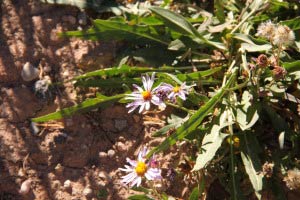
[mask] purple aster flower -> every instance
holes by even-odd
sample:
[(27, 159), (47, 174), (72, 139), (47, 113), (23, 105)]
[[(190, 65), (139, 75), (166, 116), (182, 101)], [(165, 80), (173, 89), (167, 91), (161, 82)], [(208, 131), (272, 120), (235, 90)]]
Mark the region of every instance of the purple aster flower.
[(154, 90), (157, 92), (163, 93), (162, 92), (162, 91), (167, 94), (168, 99), (175, 101), (178, 95), (182, 100), (186, 100), (186, 95), (188, 95), (190, 88), (194, 87), (196, 85), (187, 86), (185, 82), (178, 86), (173, 86), (169, 84), (165, 83), (163, 83), (158, 87)]
[(130, 94), (129, 93), (125, 99), (132, 100), (134, 101), (130, 103), (125, 107), (130, 108), (129, 113), (133, 111), (140, 106), (139, 113), (141, 113), (144, 109), (149, 110), (150, 108), (150, 104), (152, 103), (162, 108), (165, 108), (166, 106), (160, 97), (155, 94), (155, 87), (152, 91), (152, 85), (153, 87), (155, 73), (152, 73), (151, 79), (147, 73), (146, 76), (142, 76), (143, 88), (140, 87), (134, 84), (133, 86), (138, 89)]
[(125, 184), (129, 184), (131, 188), (132, 187), (135, 186), (139, 187), (142, 181), (142, 177), (146, 177), (147, 180), (151, 180), (162, 179), (161, 173), (161, 169), (160, 169), (156, 167), (152, 167), (150, 162), (146, 162), (146, 158), (145, 157), (148, 152), (147, 148), (145, 147), (143, 148), (142, 148), (138, 155), (138, 159), (136, 160), (132, 160), (128, 158), (126, 158), (127, 162), (131, 165), (125, 165), (125, 168), (119, 168), (119, 170), (124, 171), (128, 173), (127, 175), (123, 176), (121, 182)]

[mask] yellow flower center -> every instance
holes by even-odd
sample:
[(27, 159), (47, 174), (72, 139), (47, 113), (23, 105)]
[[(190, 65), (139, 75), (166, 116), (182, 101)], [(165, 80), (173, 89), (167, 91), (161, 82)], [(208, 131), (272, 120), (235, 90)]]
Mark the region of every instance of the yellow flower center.
[(147, 169), (147, 165), (143, 162), (142, 161), (138, 161), (137, 165), (135, 169), (136, 172), (138, 176), (142, 176), (146, 173)]
[(232, 141), (230, 137), (227, 138), (227, 142), (230, 144), (234, 144), (232, 145), (237, 148), (240, 146), (240, 141), (239, 137), (235, 136), (232, 136)]
[(152, 97), (151, 92), (147, 91), (144, 91), (140, 94), (142, 94), (144, 100), (147, 101), (151, 100)]
[(174, 93), (178, 93), (180, 91), (180, 87), (179, 86), (175, 86), (173, 89), (173, 90)]

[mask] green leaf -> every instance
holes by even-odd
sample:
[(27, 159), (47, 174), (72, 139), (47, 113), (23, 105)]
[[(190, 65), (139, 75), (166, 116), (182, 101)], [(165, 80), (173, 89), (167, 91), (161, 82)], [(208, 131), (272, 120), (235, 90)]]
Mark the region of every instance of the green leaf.
[(214, 0), (214, 4), (215, 10), (214, 8), (215, 12), (214, 10), (216, 16), (221, 23), (224, 23), (225, 21), (225, 16), (223, 1), (221, 0)]
[(215, 47), (225, 50), (226, 48), (224, 44), (218, 42), (210, 41), (205, 38), (193, 27), (191, 23), (182, 16), (169, 10), (158, 7), (153, 7), (149, 9), (163, 20), (165, 25), (169, 28), (182, 34), (190, 36), (199, 38), (202, 42)]
[(142, 67), (132, 67), (127, 65), (123, 65), (120, 67), (116, 67), (108, 68), (97, 70), (90, 72), (84, 74), (76, 77), (73, 79), (71, 80), (87, 79), (85, 78), (96, 77), (103, 77), (101, 76), (111, 77), (125, 74), (128, 76), (137, 75), (135, 74), (140, 74), (148, 72), (174, 72), (177, 70), (188, 70), (193, 68), (191, 67), (170, 67), (166, 66), (158, 68)]
[(128, 39), (128, 37), (132, 37), (136, 39), (142, 38), (148, 40), (153, 41), (166, 45), (168, 45), (169, 41), (163, 41), (167, 38), (163, 38), (163, 36), (156, 32), (156, 30), (150, 26), (129, 25), (123, 23), (106, 20), (104, 20), (98, 19), (94, 21), (94, 25), (96, 30), (104, 27), (113, 30), (122, 31), (124, 36), (125, 36), (125, 39)]
[(232, 119), (233, 118), (228, 116), (231, 115), (231, 111), (227, 110), (225, 110), (221, 115), (219, 125), (215, 124), (212, 127), (209, 133), (205, 135), (202, 141), (201, 149), (203, 149), (199, 155), (197, 156), (196, 163), (193, 169), (193, 171), (197, 171), (205, 167), (207, 163), (211, 160), (212, 160), (223, 141), (228, 135), (229, 134), (221, 133), (221, 130), (225, 127), (233, 124), (235, 122), (232, 120), (228, 121), (228, 119)]
[(162, 19), (167, 27), (176, 31), (183, 34), (188, 35), (196, 36), (199, 35), (198, 31), (193, 27), (191, 23), (187, 21), (184, 17), (178, 14), (166, 9), (158, 7), (154, 7), (150, 8), (150, 10)]
[(244, 130), (251, 128), (257, 121), (259, 118), (258, 112), (256, 106), (257, 108), (257, 105), (251, 103), (253, 97), (252, 96), (248, 91), (244, 91), (242, 98), (242, 103), (241, 101), (242, 106), (236, 107), (236, 119), (241, 129)]
[(296, 60), (298, 61), (290, 62), (285, 62), (282, 64), (285, 69), (290, 73), (297, 71), (300, 71), (300, 60)]
[(183, 82), (188, 80), (190, 81), (194, 80), (195, 81), (201, 80), (200, 79), (214, 74), (215, 73), (220, 71), (221, 69), (222, 71), (222, 67), (218, 67), (210, 69), (202, 71), (201, 71), (185, 74), (178, 74), (177, 76), (180, 81), (184, 81)]
[(152, 42), (162, 44), (166, 46), (170, 43), (170, 37), (160, 32), (152, 26), (138, 25), (130, 25), (123, 22), (110, 20), (105, 20), (97, 19), (93, 21), (94, 26), (87, 31), (71, 31), (65, 32), (60, 34), (60, 36), (73, 37), (77, 37), (85, 39), (94, 40), (125, 40), (129, 41), (135, 44), (148, 44)]
[(127, 198), (130, 200), (155, 200), (151, 198), (146, 195), (134, 195)]
[(123, 86), (123, 84), (130, 84), (128, 85), (136, 84), (141, 82), (141, 79), (139, 78), (128, 78), (124, 77), (126, 78), (118, 78), (100, 79), (94, 79), (80, 80), (75, 83), (75, 86), (86, 87), (99, 87), (108, 89), (109, 88), (122, 88)]
[(183, 123), (188, 120), (188, 116), (184, 118), (179, 117), (173, 114), (171, 114), (171, 116), (167, 119), (168, 123), (169, 124), (163, 127), (157, 131), (151, 136), (156, 137), (158, 137), (164, 135), (169, 131), (170, 131), (175, 128), (178, 128)]
[(198, 200), (200, 196), (199, 189), (198, 187), (195, 187), (192, 191), (191, 195), (189, 196), (189, 200)]
[(255, 44), (250, 37), (250, 36), (243, 34), (239, 33), (235, 33), (234, 32), (233, 37), (237, 39), (245, 42), (249, 44)]
[(243, 51), (245, 50), (249, 52), (256, 52), (267, 51), (271, 49), (273, 47), (269, 44), (259, 45), (248, 43), (242, 43), (241, 46), (240, 50), (241, 49)]
[(290, 28), (295, 31), (295, 30), (299, 30), (300, 28), (300, 18), (299, 16), (293, 19), (282, 21), (279, 23), (287, 26)]
[(242, 150), (241, 155), (242, 160), (249, 178), (254, 190), (257, 197), (259, 200), (261, 197), (261, 193), (263, 186), (263, 174), (259, 172), (261, 172), (261, 164), (258, 155), (260, 149), (259, 148), (256, 138), (253, 134), (252, 132), (246, 132), (242, 133), (244, 137), (243, 145), (241, 145)]
[(193, 171), (197, 171), (205, 167), (208, 162), (213, 159), (217, 151), (228, 134), (223, 133), (219, 132), (221, 131), (221, 127), (217, 125), (214, 125), (209, 134), (205, 135), (203, 139), (201, 148), (203, 148), (203, 151), (197, 156), (196, 163), (193, 169)]
[(118, 101), (119, 100), (125, 96), (124, 94), (121, 94), (110, 97), (106, 97), (102, 96), (98, 98), (88, 99), (77, 105), (71, 107), (65, 108), (59, 111), (45, 115), (40, 117), (34, 118), (31, 120), (34, 122), (45, 122), (47, 121), (61, 119), (61, 118), (71, 116), (77, 113), (82, 112), (90, 111), (91, 110), (100, 107), (106, 107), (111, 104)]
[(205, 117), (206, 117), (222, 98), (226, 93), (228, 87), (229, 88), (235, 79), (235, 72), (233, 75), (232, 73), (226, 85), (219, 90), (214, 96), (193, 115), (190, 118), (190, 119), (177, 129), (175, 133), (171, 135), (167, 138), (158, 146), (152, 150), (148, 153), (147, 157), (149, 157), (153, 154), (166, 149), (170, 146), (174, 144), (179, 140), (181, 140), (197, 129), (197, 128), (201, 123)]
[[(263, 175), (259, 172), (262, 170), (259, 170), (260, 163), (258, 163), (258, 158), (253, 153), (252, 155), (248, 153), (241, 152), (241, 157), (245, 167), (245, 169), (249, 177), (251, 183), (255, 191), (255, 193), (258, 199), (261, 199), (261, 193), (260, 195), (263, 185)], [(247, 147), (248, 151), (250, 151), (251, 145), (246, 143), (248, 145)]]

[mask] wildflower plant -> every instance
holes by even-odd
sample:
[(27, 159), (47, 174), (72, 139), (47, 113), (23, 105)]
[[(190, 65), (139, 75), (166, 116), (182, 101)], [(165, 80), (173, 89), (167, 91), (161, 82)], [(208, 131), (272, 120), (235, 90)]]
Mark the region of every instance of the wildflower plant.
[[(210, 189), (214, 187), (212, 181), (220, 183), (222, 188), (231, 194), (223, 199), (247, 199), (255, 195), (257, 199), (263, 198), (264, 191), (273, 192), (276, 187), (276, 195), (280, 199), (285, 199), (284, 190), (281, 183), (283, 179), (289, 188), (295, 189), (290, 170), (298, 172), (299, 164), (300, 119), (298, 111), (300, 100), (299, 90), (300, 66), (299, 17), (295, 17), (298, 13), (299, 3), (293, 2), (259, 0), (235, 1), (216, 0), (213, 10), (198, 12), (197, 6), (186, 4), (179, 15), (175, 5), (165, 0), (160, 7), (154, 6), (143, 9), (143, 15), (138, 15), (121, 8), (122, 15), (105, 20), (96, 19), (90, 29), (85, 31), (72, 31), (61, 34), (65, 36), (96, 40), (115, 40), (127, 42), (115, 67), (89, 72), (71, 80), (78, 87), (100, 87), (103, 94), (87, 100), (73, 107), (33, 119), (34, 123), (58, 119), (91, 109), (105, 107), (109, 104), (120, 103), (127, 107), (129, 113), (136, 112), (143, 114), (148, 110), (160, 111), (166, 107), (173, 107), (179, 115), (172, 114), (167, 120), (166, 125), (153, 134), (154, 137), (163, 137), (163, 142), (149, 151), (142, 149), (137, 160), (126, 160), (129, 164), (119, 170), (127, 174), (121, 178), (121, 182), (133, 186), (140, 186), (144, 177), (149, 180), (159, 178), (166, 179), (156, 165), (151, 165), (151, 158), (155, 153), (166, 152), (172, 146), (180, 150), (183, 142), (195, 147), (196, 151), (187, 151), (189, 166), (184, 172), (191, 178), (186, 180), (196, 184), (191, 193), (182, 198), (196, 199), (208, 197)], [(159, 192), (153, 187), (143, 195), (132, 198), (168, 199), (172, 194), (166, 194), (167, 190)], [(173, 169), (172, 174), (179, 174), (183, 171), (178, 166)], [(115, 89), (112, 95), (110, 88)]]

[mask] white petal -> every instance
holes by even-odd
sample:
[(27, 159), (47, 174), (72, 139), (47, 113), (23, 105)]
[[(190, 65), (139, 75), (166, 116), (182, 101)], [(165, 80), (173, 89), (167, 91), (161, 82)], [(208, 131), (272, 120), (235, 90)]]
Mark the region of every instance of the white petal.
[[(137, 176), (134, 180), (133, 179), (130, 185), (130, 187), (132, 187), (138, 183), (141, 183), (141, 177)], [(138, 186), (138, 185), (137, 184), (137, 186)]]
[(139, 112), (140, 113), (144, 110), (145, 104), (145, 102), (143, 102), (140, 107)]
[(131, 166), (136, 167), (137, 163), (137, 161), (129, 159), (130, 158), (126, 158), (126, 160)]
[(178, 95), (182, 100), (186, 100), (185, 94), (183, 92), (179, 92)]
[(148, 110), (150, 109), (150, 102), (148, 101), (146, 102), (145, 103), (145, 109)]

